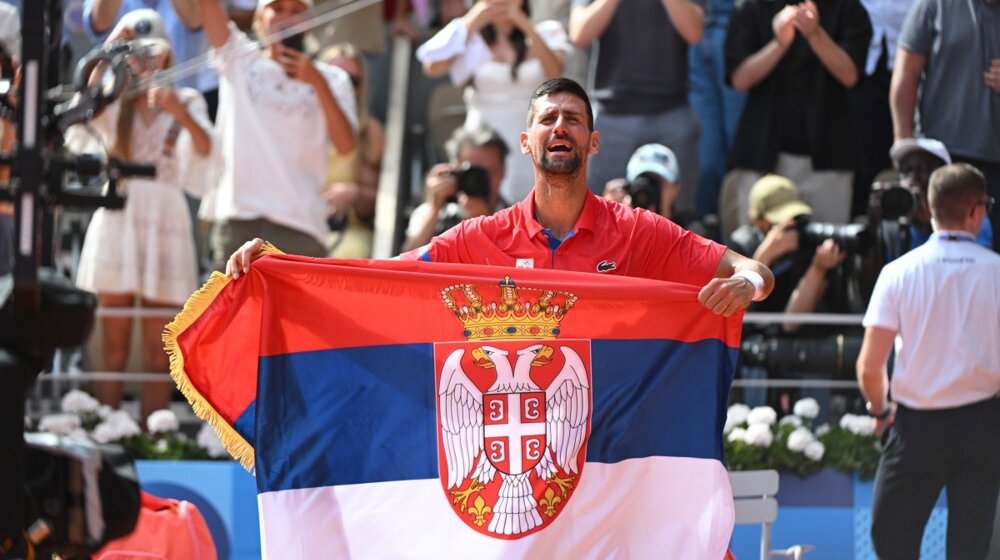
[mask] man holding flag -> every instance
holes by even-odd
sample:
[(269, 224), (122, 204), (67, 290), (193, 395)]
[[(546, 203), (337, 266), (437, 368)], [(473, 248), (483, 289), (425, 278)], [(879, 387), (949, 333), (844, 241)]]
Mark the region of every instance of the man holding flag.
[[(655, 279), (702, 286), (698, 300), (713, 312), (727, 316), (746, 308), (752, 301), (765, 299), (773, 287), (774, 277), (766, 266), (701, 237), (651, 213), (637, 211), (590, 194), (586, 178), (587, 159), (598, 152), (600, 136), (593, 128), (593, 113), (587, 93), (578, 83), (564, 77), (546, 80), (534, 92), (528, 114), (528, 131), (521, 134), (521, 152), (533, 159), (536, 181), (535, 188), (523, 202), (492, 216), (465, 222), (432, 240), (431, 244), (401, 255), (401, 259), (595, 272)], [(265, 243), (260, 238), (249, 241), (231, 256), (225, 271), (235, 278), (246, 272)]]
[(520, 149), (535, 162), (536, 187), (526, 200), (493, 216), (469, 220), (395, 261), (327, 261), (279, 254), (259, 239), (245, 244), (228, 262), (229, 277), (216, 275), (187, 305), (165, 335), (174, 377), (196, 412), (212, 424), (231, 453), (257, 476), (264, 558), (544, 558), (674, 557), (717, 560), (725, 555), (735, 518), (721, 440), (727, 398), (738, 353), (742, 309), (771, 292), (773, 277), (766, 267), (686, 231), (654, 213), (631, 209), (592, 195), (586, 184), (586, 159), (599, 148), (589, 103), (583, 88), (568, 79), (542, 83), (533, 97)]

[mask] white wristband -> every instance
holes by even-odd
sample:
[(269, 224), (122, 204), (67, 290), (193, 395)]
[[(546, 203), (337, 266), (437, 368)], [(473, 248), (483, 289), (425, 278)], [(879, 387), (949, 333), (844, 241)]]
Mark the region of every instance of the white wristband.
[(755, 288), (755, 293), (752, 299), (756, 301), (762, 298), (764, 286), (764, 280), (761, 275), (753, 271), (745, 270), (738, 271), (731, 276), (733, 278), (742, 278), (749, 282)]

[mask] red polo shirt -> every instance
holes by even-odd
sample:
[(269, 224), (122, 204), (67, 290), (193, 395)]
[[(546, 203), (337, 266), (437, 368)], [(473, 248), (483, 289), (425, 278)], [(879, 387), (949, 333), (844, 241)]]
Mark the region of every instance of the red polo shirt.
[(701, 237), (652, 212), (634, 209), (589, 193), (573, 232), (560, 242), (534, 218), (533, 192), (524, 201), (490, 216), (466, 220), (432, 240), (430, 244), (400, 256), (403, 260), (494, 265), (498, 266), (542, 268), (587, 272), (596, 272), (676, 282), (701, 287), (712, 279), (726, 247)]

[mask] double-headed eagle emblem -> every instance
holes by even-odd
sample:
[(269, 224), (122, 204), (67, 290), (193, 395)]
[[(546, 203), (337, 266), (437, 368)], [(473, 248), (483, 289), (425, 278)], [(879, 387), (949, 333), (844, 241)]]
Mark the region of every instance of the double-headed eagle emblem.
[(509, 277), (500, 282), (500, 302), (485, 303), (473, 285), (455, 285), (442, 290), (442, 299), (461, 321), (468, 341), (436, 345), (439, 367), (438, 408), (442, 481), (458, 514), (473, 528), (499, 538), (518, 538), (544, 528), (566, 504), (582, 471), (590, 421), (589, 340), (556, 340), (561, 320), (577, 300), (571, 293), (537, 290), (541, 295), (534, 301), (520, 299), (519, 290)]

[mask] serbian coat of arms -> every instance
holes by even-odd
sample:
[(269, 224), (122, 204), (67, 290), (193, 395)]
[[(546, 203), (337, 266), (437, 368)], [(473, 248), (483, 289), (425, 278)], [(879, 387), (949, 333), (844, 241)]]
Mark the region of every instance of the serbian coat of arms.
[(499, 299), (485, 302), (479, 291), (497, 293), (497, 285), (482, 289), (470, 284), (448, 286), (440, 293), (445, 304), (461, 320), (466, 341), (437, 343), (434, 347), (438, 410), (439, 471), (444, 490), (455, 513), (471, 528), (483, 534), (502, 539), (517, 539), (541, 530), (552, 523), (570, 500), (583, 472), (591, 415), (590, 340), (558, 339), (560, 322), (576, 301), (576, 296), (565, 292), (518, 288), (508, 276), (499, 283)]

